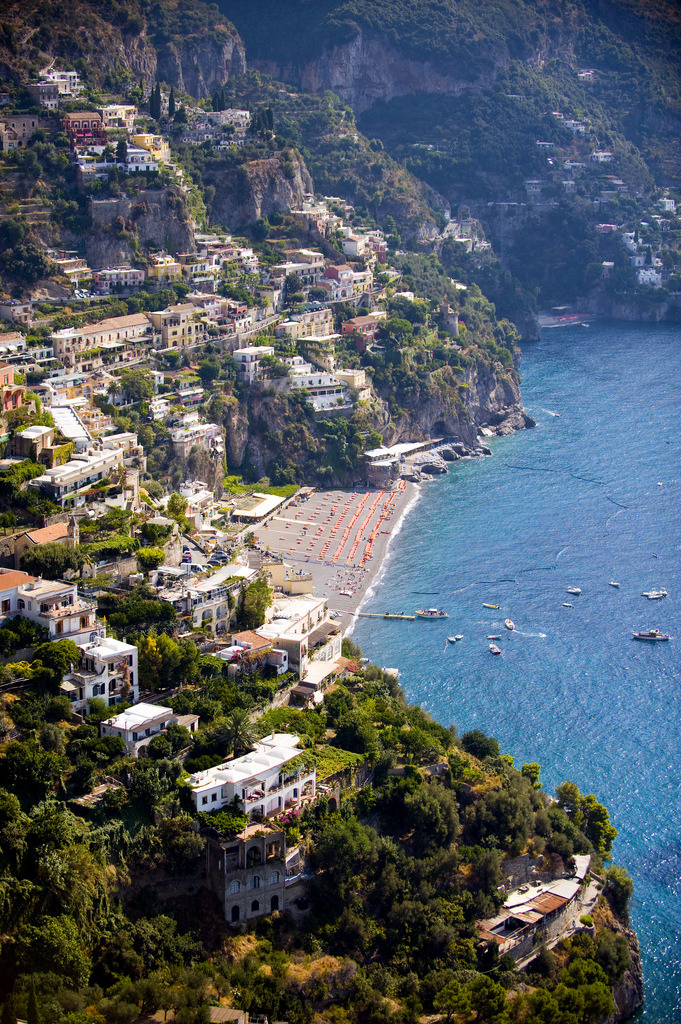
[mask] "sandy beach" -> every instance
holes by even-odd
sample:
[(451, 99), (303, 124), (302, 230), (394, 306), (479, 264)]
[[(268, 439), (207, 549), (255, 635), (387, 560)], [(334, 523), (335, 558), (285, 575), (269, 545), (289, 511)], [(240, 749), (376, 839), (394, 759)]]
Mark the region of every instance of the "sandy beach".
[[(340, 614), (344, 630), (348, 627), (368, 590), (381, 568), (391, 536), (397, 530), (405, 511), (418, 492), (416, 485), (401, 480), (394, 490), (317, 491), (297, 504), (293, 503), (256, 530), (256, 536), (261, 550), (267, 549), (281, 555), (293, 568), (312, 573), (315, 595), (327, 597), (330, 609)], [(398, 612), (403, 609), (385, 609)]]

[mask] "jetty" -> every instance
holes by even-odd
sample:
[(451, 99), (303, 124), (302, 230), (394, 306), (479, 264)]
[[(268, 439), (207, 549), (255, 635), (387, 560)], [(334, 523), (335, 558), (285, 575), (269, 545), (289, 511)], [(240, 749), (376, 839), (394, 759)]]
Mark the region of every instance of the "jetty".
[(415, 615), (411, 615), (399, 613), (380, 613), (358, 612), (356, 614), (363, 617), (368, 617), (414, 621), (416, 617)]

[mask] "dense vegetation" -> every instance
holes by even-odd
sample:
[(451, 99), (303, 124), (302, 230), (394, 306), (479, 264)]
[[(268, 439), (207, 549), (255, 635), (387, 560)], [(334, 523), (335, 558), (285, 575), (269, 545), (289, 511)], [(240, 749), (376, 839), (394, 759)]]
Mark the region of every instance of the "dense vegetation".
[[(0, 758), (0, 922), (4, 935), (0, 957), (0, 996), (7, 1014), (26, 1016), (30, 1002), (57, 1024), (120, 1024), (159, 1009), (174, 1008), (179, 1021), (205, 1021), (208, 1006), (227, 996), (233, 1005), (297, 1024), (313, 1020), (416, 1021), (423, 1012), (463, 1022), (474, 1011), (478, 1020), (596, 1021), (612, 1007), (610, 990), (630, 964), (626, 939), (612, 931), (613, 914), (603, 899), (595, 932), (579, 933), (550, 952), (541, 947), (528, 975), (518, 976), (512, 961), (478, 945), (474, 924), (503, 903), (504, 859), (526, 851), (554, 874), (576, 853), (592, 851), (595, 868), (609, 853), (615, 832), (598, 800), (565, 783), (551, 805), (541, 790), (538, 764), (516, 770), (495, 741), (476, 730), (459, 738), (406, 701), (393, 677), (371, 667), (327, 694), (325, 704), (312, 710), (270, 709), (252, 726), (247, 709), (275, 692), (253, 671), (234, 684), (217, 658), (195, 659), (186, 688), (171, 701), (178, 712), (201, 714), (201, 728), (194, 737), (177, 725), (152, 741), (147, 759), (129, 761), (118, 738), (98, 738), (96, 723), (108, 710), (95, 699), (86, 725), (69, 722), (68, 702), (44, 689), (4, 703), (0, 723), (5, 740)], [(192, 747), (186, 770), (208, 767), (273, 729), (297, 732), (305, 749), (298, 759), (316, 759), (319, 778), (350, 771), (368, 760), (375, 767), (372, 785), (346, 789), (339, 813), (330, 813), (325, 798), (282, 821), (290, 846), (300, 844), (314, 877), (308, 888), (309, 912), (296, 922), (287, 914), (259, 922), (245, 940), (233, 940), (212, 897), (205, 890), (190, 899), (163, 896), (157, 883), (174, 876), (185, 890), (200, 890), (199, 869), (204, 840), (194, 830), (177, 751)], [(605, 893), (616, 912), (625, 915), (631, 888), (627, 872), (611, 867)], [(141, 666), (171, 658), (172, 638), (150, 631), (142, 644)], [(238, 813), (228, 810), (201, 819), (229, 836), (244, 824)], [(90, 805), (78, 799), (103, 779), (108, 785)], [(515, 992), (523, 977), (533, 985), (530, 996)], [(437, 776), (423, 767), (439, 762)]]

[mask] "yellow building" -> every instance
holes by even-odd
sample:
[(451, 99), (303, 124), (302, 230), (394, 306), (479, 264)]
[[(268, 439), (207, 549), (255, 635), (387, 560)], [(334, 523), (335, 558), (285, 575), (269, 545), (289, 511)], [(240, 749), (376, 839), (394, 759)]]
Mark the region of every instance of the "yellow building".
[(156, 161), (170, 162), (170, 148), (168, 142), (161, 136), (154, 135), (150, 133), (140, 133), (133, 135), (132, 142), (139, 147), (148, 151)]
[(170, 256), (156, 256), (152, 258), (152, 263), (147, 269), (146, 274), (147, 278), (157, 282), (168, 282), (172, 283), (181, 280), (182, 276), (182, 268), (179, 262)]

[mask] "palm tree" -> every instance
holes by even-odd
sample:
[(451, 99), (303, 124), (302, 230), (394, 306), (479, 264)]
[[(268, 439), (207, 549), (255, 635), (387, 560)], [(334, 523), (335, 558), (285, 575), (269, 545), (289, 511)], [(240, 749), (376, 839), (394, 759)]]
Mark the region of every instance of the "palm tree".
[(243, 709), (235, 709), (229, 717), (226, 724), (225, 735), (228, 746), (232, 748), (235, 757), (250, 750), (255, 742), (256, 736), (247, 711)]

